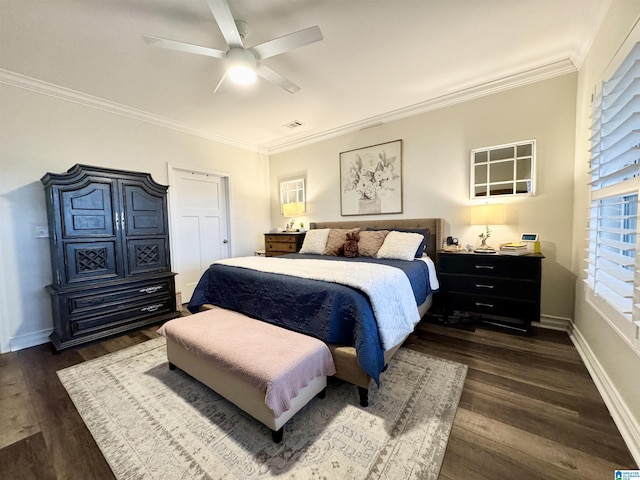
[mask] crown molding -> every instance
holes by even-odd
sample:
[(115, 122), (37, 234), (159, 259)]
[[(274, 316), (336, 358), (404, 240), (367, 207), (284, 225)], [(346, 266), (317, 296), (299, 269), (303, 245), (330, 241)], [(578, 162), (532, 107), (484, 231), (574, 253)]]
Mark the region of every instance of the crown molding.
[(267, 154), (266, 150), (257, 145), (243, 142), (230, 138), (195, 129), (189, 126), (161, 116), (84, 93), (0, 68), (0, 83), (19, 88), (97, 109), (180, 132), (251, 151)]
[(279, 143), (273, 143), (264, 145), (269, 154), (276, 154), (331, 138), (355, 132), (363, 129), (454, 105), (507, 90), (578, 71), (571, 59), (563, 59), (542, 66), (463, 89), (422, 102), (328, 130)]
[(597, 6), (598, 10), (597, 14), (593, 18), (588, 28), (585, 28), (585, 36), (581, 39), (576, 39), (571, 57), (570, 57), (579, 71), (598, 34), (608, 12), (614, 0), (600, 0)]
[(346, 134), (461, 103), (496, 93), (577, 71), (575, 64), (569, 59), (564, 59), (538, 67), (466, 88), (415, 104), (324, 131), (261, 145), (251, 144), (200, 130), (158, 115), (110, 101), (13, 72), (0, 69), (0, 83), (73, 102), (119, 115), (239, 148), (267, 155), (276, 154)]

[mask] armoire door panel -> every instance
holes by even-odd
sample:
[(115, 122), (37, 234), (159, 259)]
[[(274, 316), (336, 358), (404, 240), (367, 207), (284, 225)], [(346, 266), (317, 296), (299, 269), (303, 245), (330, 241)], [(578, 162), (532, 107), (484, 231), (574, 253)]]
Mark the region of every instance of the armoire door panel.
[(131, 239), (127, 240), (127, 275), (134, 275), (155, 272), (160, 272), (169, 271), (169, 267), (167, 259), (167, 248), (164, 236), (159, 238)]
[(120, 277), (117, 266), (116, 245), (115, 240), (104, 240), (106, 241), (80, 242), (65, 242), (65, 250), (66, 280), (68, 284), (93, 280), (105, 280)]
[(165, 216), (166, 212), (165, 197), (154, 194), (145, 190), (142, 186), (129, 184), (123, 184), (124, 205), (123, 209), (125, 229), (125, 235), (129, 236), (152, 235), (166, 235), (165, 228), (166, 221)]
[(63, 218), (62, 233), (64, 238), (95, 236), (112, 236), (114, 232), (112, 197), (112, 183), (94, 183), (87, 185), (77, 190), (60, 190)]

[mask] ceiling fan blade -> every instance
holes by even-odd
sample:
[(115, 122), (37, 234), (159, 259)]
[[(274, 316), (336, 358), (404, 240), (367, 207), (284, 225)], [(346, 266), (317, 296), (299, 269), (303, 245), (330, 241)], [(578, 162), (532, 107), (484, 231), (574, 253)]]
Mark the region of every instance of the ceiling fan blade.
[(214, 89), (213, 94), (215, 94), (218, 90), (226, 78), (226, 72), (225, 72)]
[(207, 3), (225, 40), (229, 47), (240, 47), (244, 48), (243, 42), (228, 4), (225, 0), (207, 0)]
[(268, 81), (282, 88), (292, 94), (300, 90), (300, 87), (296, 85), (290, 81), (280, 74), (271, 69), (263, 64), (258, 64), (256, 68), (256, 72), (259, 76)]
[(259, 59), (265, 59), (294, 49), (306, 45), (317, 42), (323, 39), (322, 32), (318, 26), (314, 26), (256, 45), (251, 48), (257, 55)]
[(146, 43), (152, 45), (163, 48), (197, 54), (217, 58), (225, 58), (226, 52), (215, 49), (168, 39), (147, 35), (143, 35)]

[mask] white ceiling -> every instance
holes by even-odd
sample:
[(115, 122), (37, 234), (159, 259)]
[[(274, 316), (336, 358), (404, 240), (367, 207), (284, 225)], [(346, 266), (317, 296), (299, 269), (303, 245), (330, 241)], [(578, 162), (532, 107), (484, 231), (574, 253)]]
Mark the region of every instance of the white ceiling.
[[(223, 73), (223, 60), (151, 47), (142, 40), (143, 33), (226, 50), (225, 43), (205, 0), (0, 0), (0, 82), (53, 94), (211, 138), (254, 149), (276, 152), (321, 138), (428, 109), (485, 92), (572, 71), (578, 68), (611, 2), (606, 0), (228, 0), (234, 17), (249, 22), (250, 30), (244, 45), (251, 46), (316, 24), (322, 29), (324, 40), (266, 60), (266, 64), (301, 87), (294, 95), (260, 79), (250, 88), (240, 88), (226, 81), (214, 96), (212, 92)], [(296, 120), (305, 125), (293, 130), (282, 125)]]

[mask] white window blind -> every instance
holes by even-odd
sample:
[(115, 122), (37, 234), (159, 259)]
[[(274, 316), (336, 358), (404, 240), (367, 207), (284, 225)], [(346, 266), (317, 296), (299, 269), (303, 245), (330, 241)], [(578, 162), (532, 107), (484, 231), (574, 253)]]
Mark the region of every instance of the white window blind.
[(594, 97), (591, 131), (591, 156), (590, 160), (591, 190), (591, 201), (589, 215), (586, 281), (591, 294), (603, 300), (615, 309), (624, 325), (617, 330), (633, 337), (628, 339), (636, 345), (640, 315), (640, 258), (638, 240), (638, 199), (640, 167), (640, 42), (633, 47), (611, 78), (603, 82), (599, 93)]

